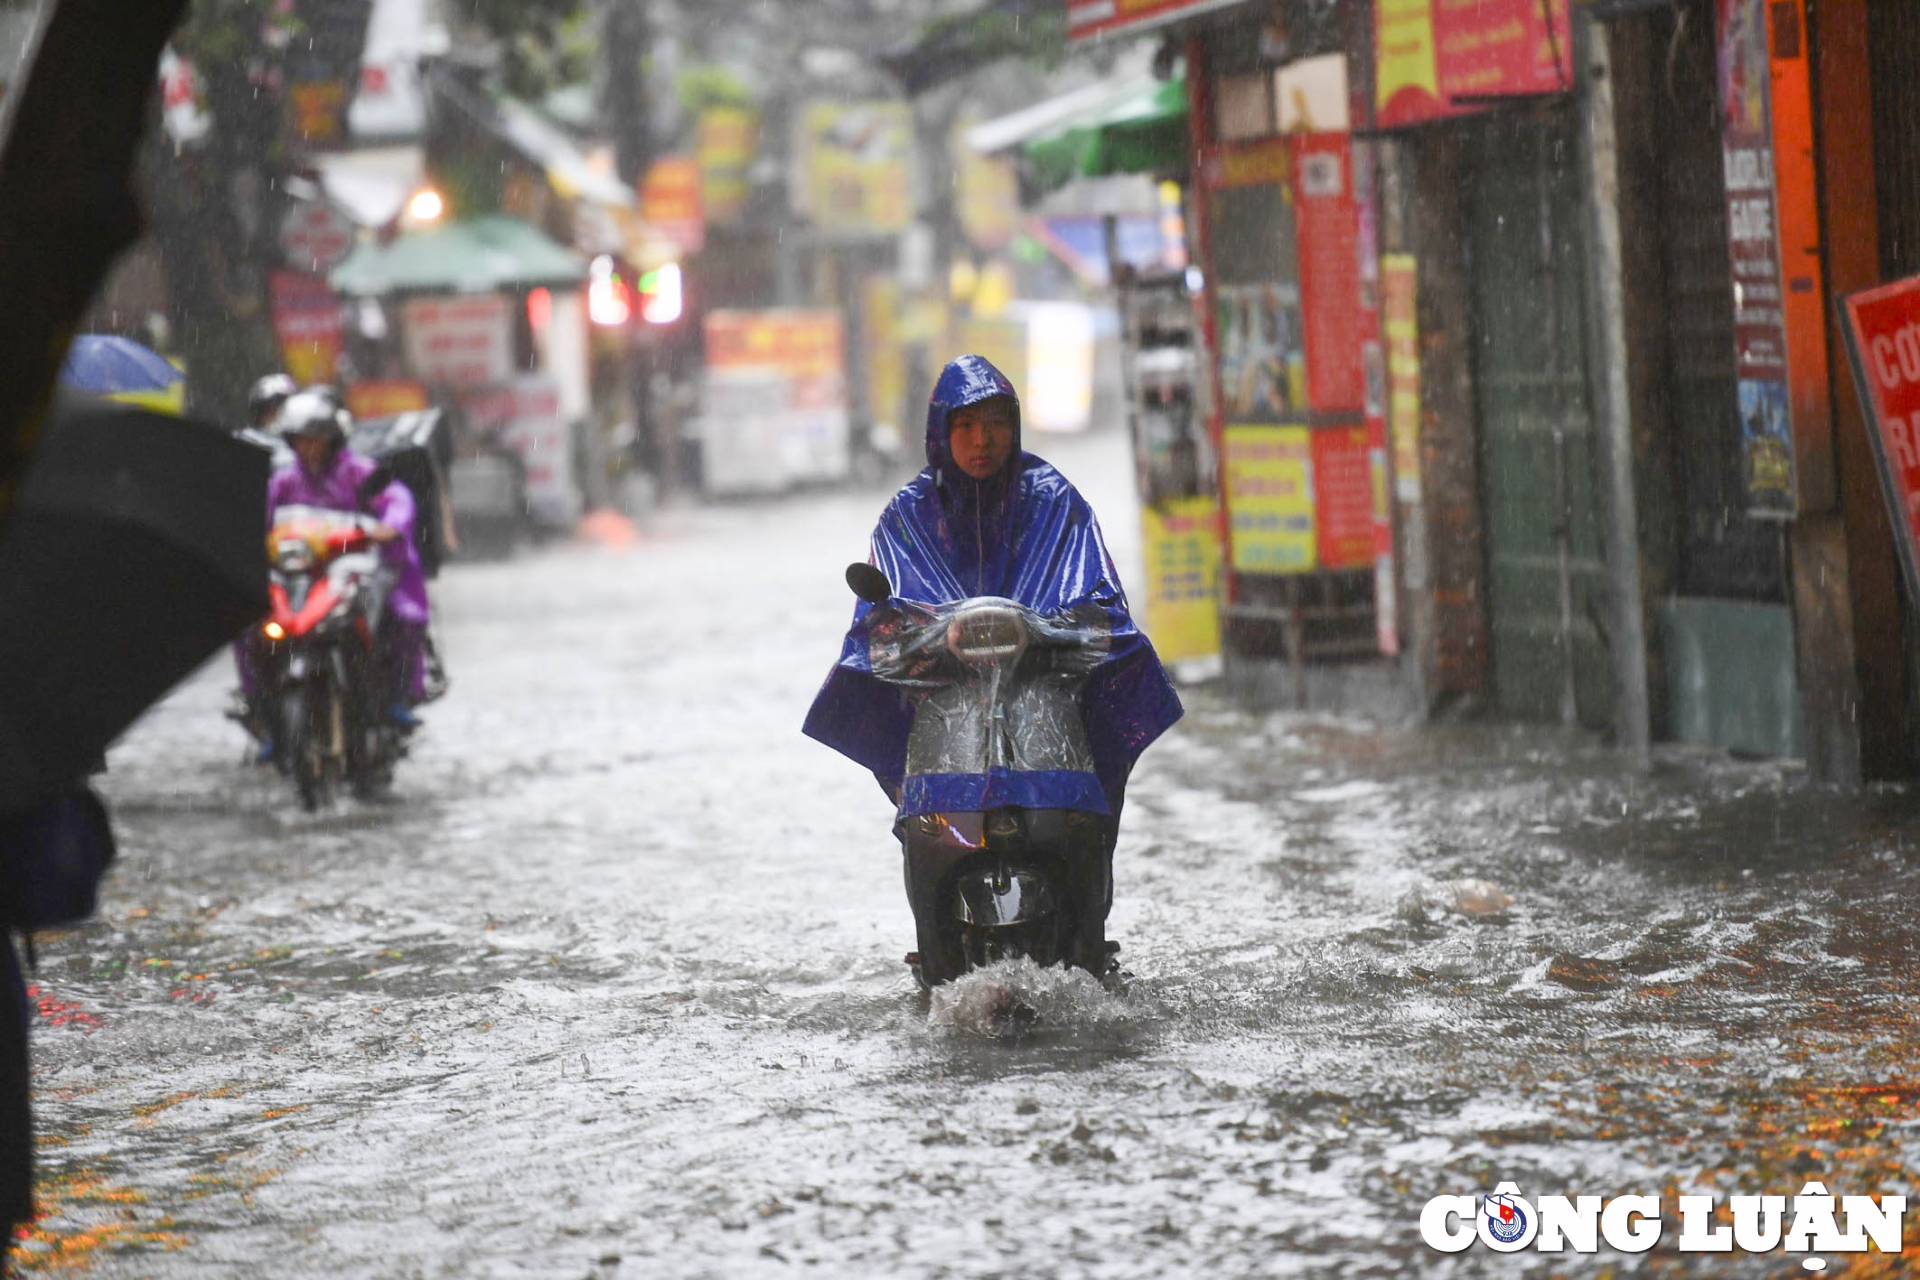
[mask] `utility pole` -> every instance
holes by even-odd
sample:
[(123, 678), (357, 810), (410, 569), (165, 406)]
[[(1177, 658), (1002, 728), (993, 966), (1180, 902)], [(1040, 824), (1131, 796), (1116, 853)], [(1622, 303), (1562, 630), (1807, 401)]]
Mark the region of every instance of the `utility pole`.
[(1615, 133), (1610, 47), (1605, 27), (1582, 11), (1574, 18), (1574, 47), (1585, 183), (1591, 362), (1596, 370), (1593, 397), (1605, 515), (1604, 544), (1610, 579), (1608, 645), (1614, 670), (1615, 720), (1619, 744), (1644, 762), (1650, 747), (1650, 695), (1647, 671), (1648, 655), (1639, 551), (1625, 309), (1622, 283), (1624, 255), (1619, 218), (1618, 142)]
[[(651, 49), (650, 0), (607, 0), (602, 15), (602, 36), (607, 68), (602, 100), (604, 117), (614, 143), (616, 175), (638, 193), (655, 158), (653, 124), (645, 73)], [(656, 403), (653, 384), (659, 367), (658, 334), (637, 314), (629, 323), (631, 400), (642, 467), (651, 473), (662, 496), (676, 488), (679, 470), (678, 425), (668, 407)], [(634, 263), (636, 269), (654, 264)]]

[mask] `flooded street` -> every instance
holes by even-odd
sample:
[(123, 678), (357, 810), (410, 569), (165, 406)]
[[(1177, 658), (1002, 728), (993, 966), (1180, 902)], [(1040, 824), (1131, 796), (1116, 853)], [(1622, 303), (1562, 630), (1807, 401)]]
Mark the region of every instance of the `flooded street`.
[[(1900, 790), (1846, 796), (1810, 788), (1796, 769), (1668, 748), (1643, 772), (1587, 739), (1481, 723), (1392, 732), (1341, 719), (1248, 713), (1204, 688), (1135, 774), (1117, 856), (1113, 935), (1133, 980), (1124, 995), (1060, 973), (1000, 972), (1041, 1014), (1018, 1041), (990, 1034), (978, 977), (928, 1007), (900, 958), (913, 943), (886, 801), (869, 776), (798, 732), (852, 605), (840, 578), (884, 497), (874, 491), (668, 513), (627, 550), (560, 547), (443, 574), (434, 591), (453, 687), (400, 771), (394, 802), (306, 817), (275, 773), (241, 764), (242, 735), (220, 715), (232, 676), (216, 663), (154, 711), (113, 754), (104, 786), (123, 845), (96, 921), (41, 944), (33, 1045), (45, 1215), (27, 1246), (27, 1272), (156, 1277), (1126, 1276), (1804, 1274), (1799, 1257), (1678, 1254), (1674, 1194), (1793, 1193), (1817, 1177), (1836, 1195), (1904, 1193), (1919, 1150), (1920, 806)], [(1666, 1196), (1666, 1238), (1644, 1255), (1432, 1253), (1418, 1235), (1423, 1204), (1506, 1180), (1528, 1193)], [(1110, 435), (1039, 448), (1089, 491), (1133, 580), (1125, 445)], [(1898, 1259), (1868, 1255), (1849, 1275), (1896, 1274)]]

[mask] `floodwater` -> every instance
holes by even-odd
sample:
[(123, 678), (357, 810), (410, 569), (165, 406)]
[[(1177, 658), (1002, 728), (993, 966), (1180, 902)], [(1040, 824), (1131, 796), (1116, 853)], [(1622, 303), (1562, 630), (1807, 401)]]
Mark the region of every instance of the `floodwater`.
[[(926, 1001), (900, 961), (911, 937), (885, 799), (861, 771), (797, 734), (850, 607), (838, 570), (861, 555), (878, 494), (839, 494), (669, 513), (628, 550), (566, 547), (449, 571), (435, 587), (454, 687), (400, 773), (395, 802), (302, 816), (283, 779), (243, 764), (240, 734), (220, 717), (229, 673), (216, 663), (149, 716), (114, 754), (104, 784), (123, 842), (97, 921), (41, 944), (34, 1043), (45, 1215), (26, 1244), (27, 1272), (125, 1277), (1003, 1277), (1804, 1274), (1800, 1257), (1678, 1254), (1677, 1193), (1905, 1193), (1917, 1152), (1920, 806), (1902, 791), (1827, 794), (1787, 767), (1670, 749), (1642, 772), (1585, 738), (1481, 723), (1399, 731), (1323, 717), (1251, 714), (1206, 689), (1136, 773), (1118, 853), (1114, 920), (1129, 988), (1014, 965)], [(1663, 1194), (1668, 1232), (1649, 1255), (1436, 1253), (1419, 1241), (1419, 1210), (1433, 1194), (1486, 1191), (1505, 1179), (1529, 1194)], [(1134, 560), (1118, 435), (1050, 448), (1106, 514), (1124, 569)], [(1027, 1035), (999, 1036), (988, 1010), (1009, 986), (1040, 1014)], [(1897, 1274), (1898, 1258), (1833, 1256), (1834, 1274)]]

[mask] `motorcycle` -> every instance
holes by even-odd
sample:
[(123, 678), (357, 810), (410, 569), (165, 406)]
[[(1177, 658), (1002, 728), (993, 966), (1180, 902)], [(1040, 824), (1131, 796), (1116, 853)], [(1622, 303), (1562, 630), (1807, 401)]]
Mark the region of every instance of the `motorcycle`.
[(262, 714), (269, 719), (276, 767), (293, 778), (303, 808), (312, 811), (332, 802), (342, 779), (359, 799), (376, 796), (390, 784), (395, 763), (406, 753), (405, 734), (382, 713), (388, 699), (378, 640), (391, 578), (370, 535), (378, 523), (369, 515), (302, 506), (281, 507), (268, 536), (270, 616), (261, 627)]
[[(1059, 771), (1092, 775), (1094, 766), (1080, 705), (1080, 689), (1108, 651), (1107, 627), (1097, 608), (1045, 619), (1012, 599), (980, 596), (937, 607), (895, 600), (885, 573), (858, 562), (845, 573), (851, 589), (875, 608), (870, 615), (870, 663), (874, 676), (906, 691), (914, 708), (902, 790), (937, 796), (942, 777)], [(902, 816), (895, 828), (903, 843), (906, 892), (915, 920), (918, 949), (906, 958), (923, 990), (999, 960), (1024, 956), (1043, 966), (1071, 964), (1104, 979), (1114, 972), (1118, 945), (1104, 939), (1104, 919), (1111, 897), (1112, 816), (1081, 809), (1025, 807), (1008, 803), (980, 812), (919, 812)]]

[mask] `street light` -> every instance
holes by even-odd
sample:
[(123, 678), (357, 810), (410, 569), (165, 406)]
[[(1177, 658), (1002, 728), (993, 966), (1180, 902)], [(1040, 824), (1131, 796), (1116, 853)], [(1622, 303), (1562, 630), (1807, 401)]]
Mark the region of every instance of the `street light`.
[(408, 218), (417, 223), (433, 222), (437, 220), (445, 213), (445, 200), (438, 191), (430, 187), (425, 187), (414, 193), (410, 198), (406, 207)]

